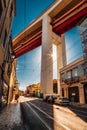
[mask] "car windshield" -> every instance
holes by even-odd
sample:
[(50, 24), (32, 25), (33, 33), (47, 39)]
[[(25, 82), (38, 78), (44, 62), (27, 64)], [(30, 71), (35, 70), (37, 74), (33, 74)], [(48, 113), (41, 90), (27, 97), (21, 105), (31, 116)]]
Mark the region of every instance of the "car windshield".
[(69, 99), (67, 98), (61, 97), (57, 99), (60, 100), (69, 101)]
[(64, 101), (69, 101), (69, 99), (67, 98), (63, 98)]

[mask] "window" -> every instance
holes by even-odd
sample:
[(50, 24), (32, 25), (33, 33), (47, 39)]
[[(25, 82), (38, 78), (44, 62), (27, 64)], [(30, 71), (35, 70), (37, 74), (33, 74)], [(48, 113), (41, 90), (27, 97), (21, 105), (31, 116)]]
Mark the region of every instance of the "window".
[(12, 15), (13, 5), (11, 3), (10, 14), (10, 18)]
[(2, 11), (2, 5), (1, 0), (0, 1), (0, 17), (1, 19)]
[(6, 29), (5, 31), (3, 43), (4, 48), (5, 46), (5, 45), (7, 34)]
[(61, 76), (61, 81), (64, 81), (64, 72)]
[(85, 66), (84, 69), (84, 75), (87, 75), (87, 66)]
[(57, 94), (58, 92), (57, 87), (57, 83), (54, 83), (53, 86), (53, 92)]
[(77, 68), (76, 67), (73, 71), (73, 75), (74, 77), (78, 76)]
[(62, 88), (62, 95), (64, 98), (64, 88)]
[(3, 0), (4, 6), (5, 8), (6, 6), (6, 0)]
[(68, 79), (71, 78), (71, 71), (68, 71), (67, 73), (67, 77)]
[(10, 76), (12, 69), (12, 65), (11, 62), (8, 66), (8, 68), (7, 73), (9, 77), (10, 77)]

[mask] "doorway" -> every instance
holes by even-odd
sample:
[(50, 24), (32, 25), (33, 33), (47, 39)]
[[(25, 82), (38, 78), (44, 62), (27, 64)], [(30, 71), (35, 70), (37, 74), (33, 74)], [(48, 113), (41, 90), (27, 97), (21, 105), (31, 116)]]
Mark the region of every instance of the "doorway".
[(84, 91), (85, 99), (85, 103), (87, 103), (87, 84), (85, 84), (84, 87)]
[(78, 86), (74, 86), (76, 87), (72, 87), (68, 88), (68, 92), (69, 100), (72, 102), (79, 102), (79, 91)]

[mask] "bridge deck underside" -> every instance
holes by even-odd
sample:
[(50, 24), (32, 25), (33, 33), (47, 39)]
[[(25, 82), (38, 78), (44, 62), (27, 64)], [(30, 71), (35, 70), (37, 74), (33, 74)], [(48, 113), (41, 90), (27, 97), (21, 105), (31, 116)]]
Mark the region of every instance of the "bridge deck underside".
[[(72, 8), (68, 10), (68, 11), (64, 13), (59, 17), (52, 21), (51, 25), (52, 25), (53, 32), (54, 32), (59, 35), (60, 35), (71, 29), (75, 26), (79, 24), (82, 20), (84, 20), (85, 17), (87, 17), (87, 2), (86, 0), (82, 0), (81, 2)], [(41, 45), (42, 39), (42, 22), (40, 23), (41, 25), (39, 26), (38, 27), (36, 23), (36, 27), (37, 26), (35, 32), (34, 30), (34, 35), (36, 36), (33, 36), (29, 37), (29, 40), (26, 40), (26, 38), (23, 39), (22, 37), (22, 42), (21, 44), (21, 39), (19, 42), (15, 43), (15, 47), (13, 44), (14, 51), (17, 58), (18, 57), (35, 48)], [(38, 28), (39, 30), (37, 33)], [(53, 17), (52, 19), (54, 19)], [(58, 17), (58, 14), (57, 15)]]

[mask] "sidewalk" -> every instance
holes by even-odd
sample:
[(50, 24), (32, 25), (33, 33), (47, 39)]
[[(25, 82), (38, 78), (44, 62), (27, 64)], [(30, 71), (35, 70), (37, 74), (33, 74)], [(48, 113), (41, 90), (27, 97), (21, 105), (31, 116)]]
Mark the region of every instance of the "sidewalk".
[(0, 111), (4, 109), (5, 106), (6, 108), (7, 103), (2, 103), (2, 106), (0, 106)]
[(15, 104), (13, 105), (12, 103), (11, 105), (7, 105), (5, 108), (0, 111), (0, 130), (25, 130), (24, 126), (23, 125), (22, 117), (20, 108), (20, 104)]
[(78, 107), (76, 108), (87, 110), (87, 104), (74, 103), (72, 103), (71, 106), (74, 107)]

